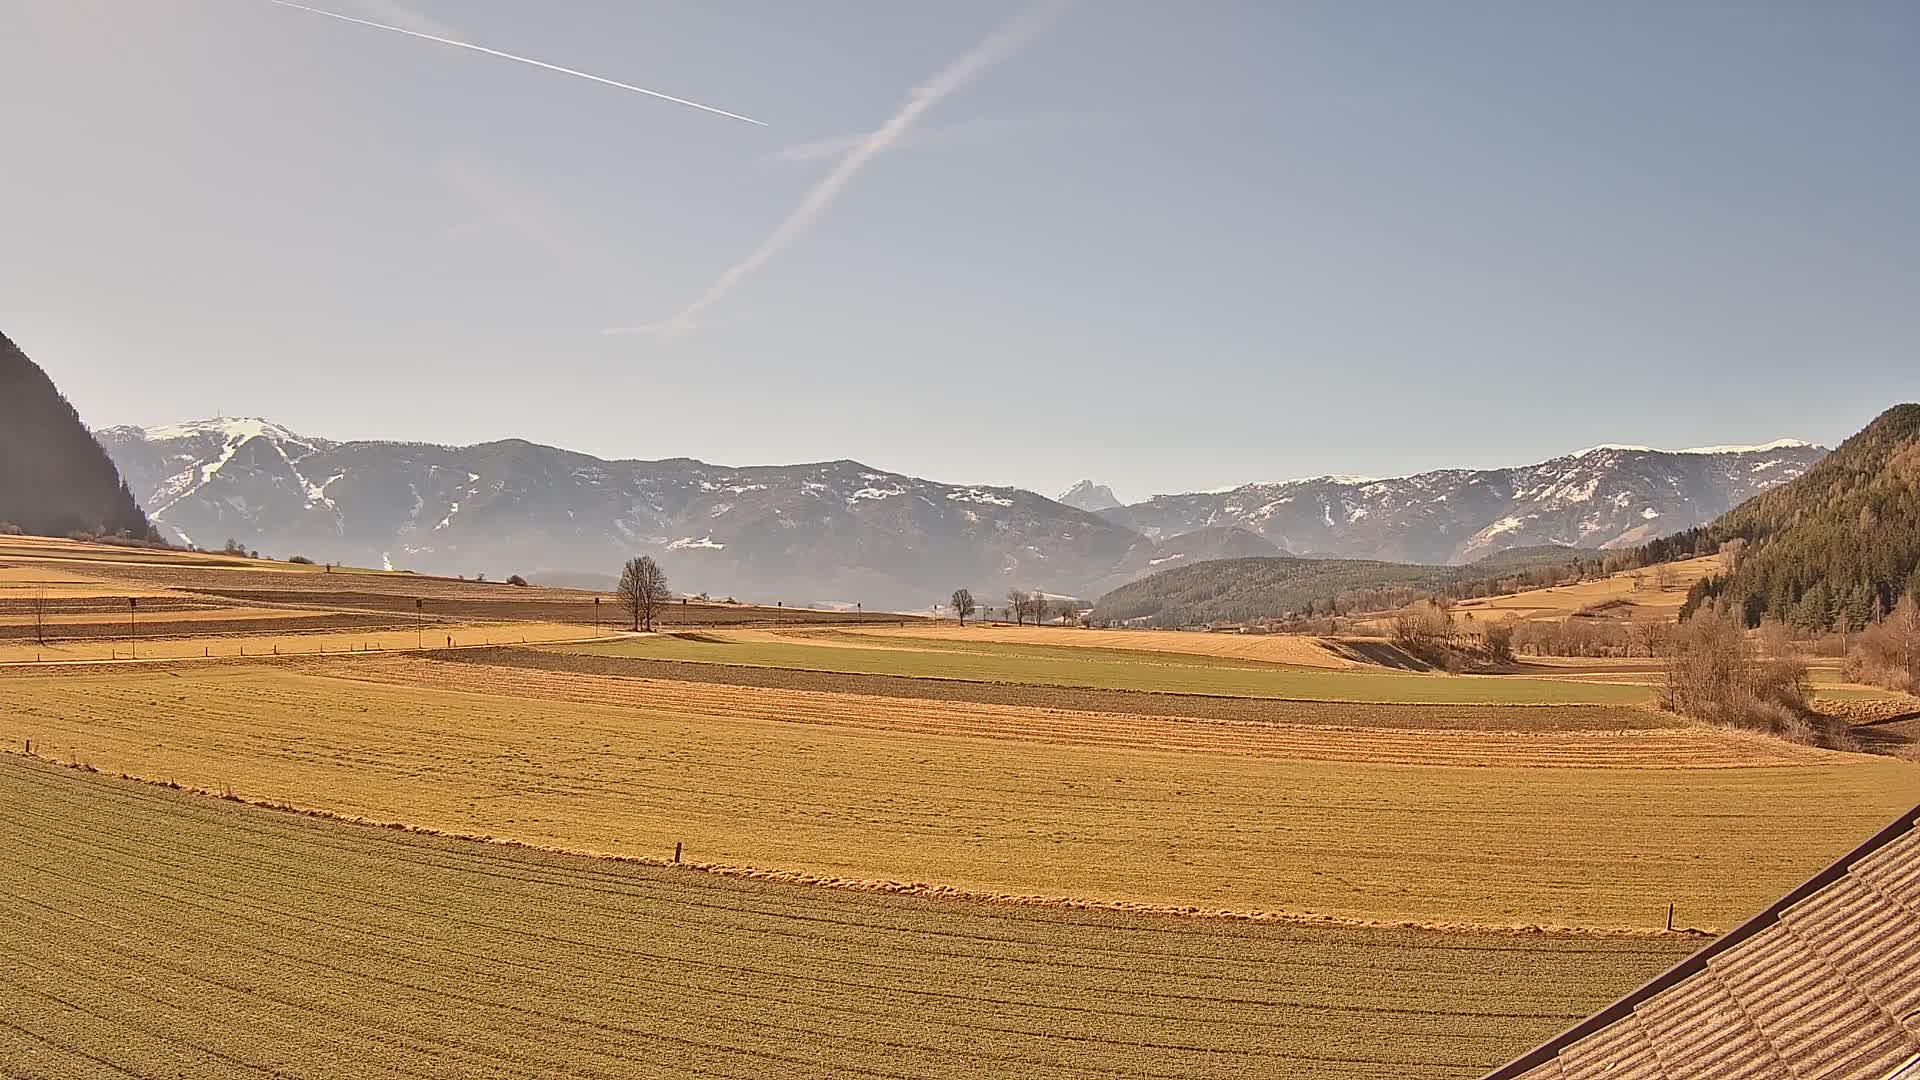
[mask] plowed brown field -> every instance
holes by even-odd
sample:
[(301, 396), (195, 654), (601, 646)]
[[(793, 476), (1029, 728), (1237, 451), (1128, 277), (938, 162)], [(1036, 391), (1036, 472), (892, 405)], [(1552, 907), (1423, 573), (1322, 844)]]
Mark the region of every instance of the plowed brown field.
[[(682, 682), (599, 688), (609, 701), (581, 702), (353, 681), (279, 669), (0, 679), (0, 738), (105, 769), (304, 807), (572, 850), (662, 855), (684, 840), (689, 860), (889, 888), (931, 883), (985, 896), (1095, 899), (1217, 911), (1309, 913), (1370, 921), (1642, 928), (1661, 925), (1670, 899), (1686, 925), (1725, 926), (1745, 917), (1920, 797), (1920, 767), (1862, 756), (1766, 749), (1804, 763), (1737, 768), (1534, 768), (1501, 764), (1415, 766), (1246, 752), (1250, 731), (1115, 718), (1122, 736), (1086, 729), (1086, 717), (1023, 717), (988, 708), (956, 720), (953, 705), (799, 694), (768, 703), (765, 693)], [(1650, 731), (1604, 737), (1666, 739), (1677, 766), (1693, 754), (1725, 759), (1750, 748), (1699, 733)], [(1529, 737), (1465, 753), (1537, 762)], [(470, 686), (485, 670), (461, 665), (445, 681)], [(1287, 732), (1303, 746), (1347, 734)], [(966, 737), (932, 733), (942, 724), (974, 725)]]
[(0, 1058), (0, 1076), (72, 1080), (134, 1076), (357, 1078), (630, 1078), (673, 1077), (932, 1080), (1015, 1076), (1035, 1080), (1470, 1077), (1567, 1024), (1697, 945), (1686, 939), (1336, 929), (987, 905), (793, 887), (370, 828), (193, 796), (0, 755)]

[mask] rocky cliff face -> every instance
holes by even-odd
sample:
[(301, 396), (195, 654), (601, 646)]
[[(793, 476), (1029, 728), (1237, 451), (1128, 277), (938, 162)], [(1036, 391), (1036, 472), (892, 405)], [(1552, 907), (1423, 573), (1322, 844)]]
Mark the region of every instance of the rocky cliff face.
[(1056, 500), (1065, 505), (1091, 512), (1098, 512), (1123, 506), (1108, 486), (1095, 484), (1090, 480), (1083, 480), (1073, 485)]

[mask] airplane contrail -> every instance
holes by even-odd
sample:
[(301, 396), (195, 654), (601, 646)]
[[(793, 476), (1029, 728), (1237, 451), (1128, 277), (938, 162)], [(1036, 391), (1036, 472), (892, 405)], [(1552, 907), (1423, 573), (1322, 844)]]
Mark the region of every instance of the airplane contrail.
[(759, 126), (769, 126), (766, 122), (708, 105), (584, 72), (450, 38), (438, 36), (396, 26), (353, 17), (284, 0), (269, 0), (276, 5), (320, 15), (363, 26), (383, 30), (501, 58), (584, 79)]
[(921, 115), (993, 64), (1016, 51), (1054, 21), (1066, 6), (1065, 0), (1055, 0), (1018, 15), (909, 95), (906, 101), (882, 127), (863, 137), (759, 247), (725, 272), (681, 313), (660, 323), (634, 329), (643, 332), (681, 333), (690, 328), (696, 316), (724, 297), (738, 283), (779, 253), (834, 201), (866, 164), (908, 133)]

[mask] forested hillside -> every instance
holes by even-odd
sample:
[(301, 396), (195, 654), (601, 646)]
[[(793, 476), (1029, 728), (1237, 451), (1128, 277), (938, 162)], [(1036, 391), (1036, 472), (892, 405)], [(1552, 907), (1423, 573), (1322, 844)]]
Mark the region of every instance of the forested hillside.
[(59, 536), (78, 531), (146, 537), (148, 521), (117, 472), (115, 465), (47, 375), (4, 335), (0, 333), (0, 523), (30, 533)]
[(1920, 404), (1903, 404), (1887, 411), (1798, 479), (1743, 503), (1702, 531), (1705, 549), (1735, 541), (1740, 553), (1729, 575), (1700, 582), (1688, 600), (1688, 612), (1707, 602), (1723, 604), (1753, 626), (1770, 617), (1811, 630), (1827, 628), (1842, 620), (1857, 630), (1878, 613), (1890, 610), (1903, 593), (1920, 593)]
[(1289, 616), (1384, 610), (1433, 594), (1462, 598), (1609, 573), (1608, 559), (1625, 561), (1628, 553), (1607, 553), (1547, 545), (1506, 551), (1466, 566), (1421, 565), (1372, 560), (1271, 557), (1222, 558), (1167, 570), (1117, 588), (1101, 598), (1089, 618), (1097, 624), (1142, 622), (1163, 627), (1264, 621)]
[(1367, 560), (1315, 559), (1268, 557), (1210, 561), (1163, 572), (1121, 587), (1101, 598), (1089, 618), (1097, 624), (1144, 621), (1157, 626), (1179, 626), (1219, 622), (1251, 622), (1301, 611), (1311, 602), (1366, 590), (1398, 589), (1435, 590), (1470, 572), (1471, 568), (1416, 565)]

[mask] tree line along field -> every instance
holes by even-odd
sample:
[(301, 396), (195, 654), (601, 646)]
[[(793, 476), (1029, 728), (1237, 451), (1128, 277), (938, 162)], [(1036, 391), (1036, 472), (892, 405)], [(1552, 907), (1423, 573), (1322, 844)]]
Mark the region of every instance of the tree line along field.
[(66, 1080), (132, 1076), (477, 1077), (961, 1078), (1471, 1077), (1511, 1051), (1552, 1033), (1694, 947), (1688, 939), (1350, 929), (993, 905), (820, 890), (427, 836), (282, 813), (0, 755), (0, 1022), (0, 1074)]
[(538, 684), (527, 670), (373, 657), (329, 660), (335, 674), (237, 667), (0, 678), (0, 743), (106, 770), (335, 813), (584, 852), (661, 856), (683, 842), (689, 861), (867, 888), (1133, 903), (1173, 909), (1298, 913), (1384, 923), (1659, 928), (1672, 900), (1687, 925), (1719, 929), (1742, 919), (1920, 797), (1920, 766), (1696, 728), (1509, 734), (1364, 728), (1252, 731), (1240, 725), (664, 681), (558, 675)]

